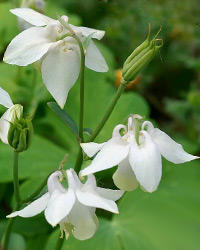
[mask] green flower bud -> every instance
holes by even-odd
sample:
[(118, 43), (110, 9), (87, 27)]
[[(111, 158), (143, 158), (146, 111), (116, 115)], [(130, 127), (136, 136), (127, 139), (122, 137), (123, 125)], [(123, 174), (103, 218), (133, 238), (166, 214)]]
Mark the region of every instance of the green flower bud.
[(23, 119), (25, 118), (19, 118), (21, 119), (17, 119), (13, 122), (10, 122), (10, 126), (8, 134), (8, 142), (11, 147), (17, 152), (22, 152), (28, 149), (30, 146), (32, 142), (34, 132), (31, 119), (29, 118)]
[[(123, 81), (125, 82), (129, 82), (133, 80), (141, 70), (149, 64), (154, 57), (158, 51), (163, 45), (163, 40), (161, 39), (157, 39), (158, 34), (160, 33), (161, 29), (160, 29), (152, 40), (150, 40), (150, 24), (149, 26), (149, 30), (148, 35), (145, 41), (135, 49), (132, 53), (127, 59), (124, 64), (122, 72)], [(162, 41), (160, 45), (157, 45), (158, 41)]]

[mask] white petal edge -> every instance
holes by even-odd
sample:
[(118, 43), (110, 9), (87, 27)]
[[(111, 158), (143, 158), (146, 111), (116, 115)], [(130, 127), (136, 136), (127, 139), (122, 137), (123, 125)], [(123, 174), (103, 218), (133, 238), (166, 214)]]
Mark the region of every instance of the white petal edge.
[(105, 144), (101, 150), (96, 156), (92, 162), (91, 165), (82, 170), (80, 173), (81, 176), (87, 175), (93, 173), (107, 169), (108, 169), (119, 164), (119, 162), (120, 162), (127, 157), (129, 150), (129, 144), (125, 142), (120, 138), (116, 137), (111, 139), (107, 142)]
[(89, 157), (93, 157), (98, 151), (100, 151), (105, 144), (106, 143), (99, 143), (101, 144), (97, 143), (91, 142), (89, 143), (81, 143), (80, 145), (83, 150)]
[(144, 134), (145, 138), (144, 144), (139, 146), (137, 145), (136, 141), (133, 142), (130, 149), (129, 160), (132, 168), (140, 185), (143, 186), (146, 191), (151, 192), (155, 191), (157, 188), (159, 184), (161, 177), (162, 173), (162, 169), (161, 156), (159, 151), (156, 145), (152, 140), (149, 134), (145, 131), (140, 131)]
[(88, 37), (89, 35), (93, 34), (92, 37), (93, 38), (100, 40), (105, 35), (105, 31), (101, 30), (97, 30), (92, 28), (82, 27), (75, 26), (71, 24), (70, 25), (76, 34), (78, 31), (78, 33), (81, 32), (84, 37)]
[(177, 143), (165, 133), (159, 129), (155, 128), (152, 132), (151, 130), (151, 135), (153, 140), (156, 144), (162, 156), (167, 159), (167, 160), (176, 164), (178, 164), (186, 162), (193, 160), (200, 158), (199, 157), (191, 155), (185, 151), (184, 150), (181, 144)]
[(76, 50), (68, 50), (64, 53), (64, 47), (58, 42), (57, 46), (54, 45), (47, 54), (42, 62), (42, 66), (41, 68), (43, 81), (48, 90), (61, 108), (63, 108), (65, 104), (67, 99), (68, 93), (75, 83), (79, 75), (80, 69), (80, 58)]
[(121, 162), (120, 162), (117, 169), (112, 177), (115, 184), (118, 188), (127, 191), (131, 191), (135, 190), (138, 186), (139, 184), (136, 177), (134, 172), (130, 165), (128, 157)]
[(53, 227), (57, 225), (62, 219), (68, 215), (72, 208), (75, 202), (75, 195), (72, 189), (68, 189), (66, 193), (64, 193), (58, 190), (56, 190), (52, 193), (46, 208), (45, 211), (45, 217), (48, 223), (52, 225)]
[(0, 104), (4, 106), (5, 107), (10, 108), (13, 104), (13, 103), (9, 95), (5, 90), (0, 87)]
[(36, 200), (31, 203), (27, 206), (21, 210), (14, 212), (7, 216), (5, 217), (9, 218), (18, 216), (26, 218), (28, 217), (32, 217), (42, 212), (46, 208), (48, 201), (50, 197), (50, 195), (48, 192)]
[(5, 63), (13, 64), (21, 66), (26, 66), (40, 59), (49, 49), (52, 43), (52, 38), (49, 33), (49, 29), (47, 30), (46, 28), (40, 27), (32, 27), (22, 32), (13, 39), (7, 48), (3, 59)]
[(96, 190), (99, 195), (107, 199), (111, 200), (116, 201), (122, 197), (124, 193), (124, 191), (122, 190), (116, 190), (108, 189), (97, 187), (97, 189)]
[(55, 20), (44, 15), (32, 9), (28, 8), (14, 8), (16, 9), (11, 9), (10, 12), (15, 15), (21, 18), (31, 24), (35, 26), (42, 26), (47, 25), (55, 21)]
[(91, 40), (86, 50), (85, 63), (86, 67), (97, 72), (107, 72), (109, 68), (103, 56), (100, 51), (97, 47), (92, 40)]

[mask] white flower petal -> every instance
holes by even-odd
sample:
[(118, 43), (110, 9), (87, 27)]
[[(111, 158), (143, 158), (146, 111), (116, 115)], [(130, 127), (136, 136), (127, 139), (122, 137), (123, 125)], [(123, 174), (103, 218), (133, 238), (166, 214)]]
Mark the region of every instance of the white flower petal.
[(87, 206), (101, 208), (108, 211), (115, 213), (118, 213), (118, 209), (116, 203), (112, 200), (107, 199), (100, 196), (98, 193), (92, 186), (88, 185), (84, 185), (83, 188), (81, 188), (77, 189), (76, 194), (78, 201)]
[(7, 48), (7, 49), (4, 56), (4, 62), (11, 64), (15, 64), (21, 66), (25, 66), (34, 62), (38, 60), (47, 52), (50, 47), (52, 42), (52, 38), (49, 33), (49, 29), (41, 27), (32, 27), (22, 32), (13, 39)]
[(58, 190), (56, 190), (52, 193), (50, 198), (46, 209), (45, 210), (45, 217), (48, 223), (52, 225), (53, 227), (57, 225), (62, 219), (68, 215), (72, 208), (75, 202), (75, 195), (72, 189), (68, 189), (67, 192), (64, 193)]
[(101, 144), (97, 143), (92, 142), (88, 143), (81, 143), (80, 145), (85, 153), (90, 157), (93, 157), (97, 152), (101, 150), (105, 143), (99, 143)]
[(124, 130), (125, 135), (127, 133), (127, 129), (125, 125), (121, 124), (117, 125), (113, 130), (112, 137), (121, 137), (120, 131), (123, 130)]
[(91, 174), (87, 176), (87, 180), (83, 186), (88, 187), (86, 186), (90, 186), (96, 189), (97, 185), (95, 177), (93, 174)]
[(8, 108), (10, 108), (13, 104), (13, 103), (9, 95), (5, 90), (0, 87), (0, 104)]
[(80, 70), (80, 58), (76, 50), (67, 50), (65, 53), (65, 49), (61, 44), (57, 44), (59, 45), (53, 47), (47, 54), (44, 59), (42, 63), (42, 68), (41, 68), (43, 80), (48, 90), (54, 98), (61, 108), (63, 108), (65, 104), (67, 97), (69, 91), (75, 83), (78, 77)]
[(156, 128), (151, 132), (150, 136), (151, 135), (153, 140), (156, 144), (162, 156), (168, 160), (169, 161), (177, 164), (182, 163), (193, 160), (199, 158), (199, 157), (191, 155), (184, 151), (182, 145), (177, 143), (167, 135), (167, 134), (160, 130)]
[(130, 191), (135, 190), (138, 186), (139, 184), (137, 180), (134, 172), (130, 165), (128, 157), (121, 162), (120, 162), (116, 171), (113, 176), (113, 180), (116, 186), (121, 189), (126, 191)]
[(92, 28), (82, 27), (78, 27), (71, 24), (70, 25), (74, 31), (76, 33), (77, 33), (81, 32), (83, 36), (87, 37), (92, 34), (93, 34), (92, 37), (93, 38), (95, 38), (99, 40), (104, 36), (105, 32), (106, 31), (93, 29)]
[(14, 212), (7, 216), (5, 217), (9, 218), (17, 216), (24, 217), (31, 217), (36, 215), (40, 213), (46, 208), (48, 201), (50, 197), (50, 195), (48, 192), (41, 196), (41, 197), (34, 201), (24, 208), (22, 210)]
[(75, 191), (76, 191), (76, 190), (81, 184), (81, 183), (75, 171), (73, 170), (75, 169), (68, 169), (70, 170), (66, 170), (68, 180), (68, 184), (69, 188), (70, 188)]
[(23, 107), (19, 104), (15, 104), (17, 105), (12, 105), (3, 115), (0, 119), (0, 139), (6, 144), (8, 144), (8, 133), (10, 126), (10, 122), (14, 121), (17, 117), (19, 119), (21, 116), (23, 111)]
[(65, 193), (66, 191), (66, 190), (62, 185), (59, 180), (60, 179), (64, 178), (63, 177), (62, 173), (60, 171), (56, 171), (50, 175), (47, 182), (48, 190), (51, 195), (55, 190), (59, 190), (61, 192)]
[(89, 43), (89, 44), (86, 51), (85, 62), (86, 67), (97, 72), (107, 72), (108, 70), (109, 69), (105, 60), (101, 53), (92, 40)]
[(55, 20), (44, 15), (32, 9), (28, 8), (14, 8), (16, 9), (11, 9), (10, 12), (26, 21), (31, 24), (37, 26), (42, 26), (47, 25), (55, 21)]
[(156, 190), (159, 184), (161, 177), (162, 171), (161, 156), (159, 151), (156, 145), (152, 140), (150, 136), (146, 131), (142, 131), (143, 135), (144, 133), (145, 139), (144, 144), (140, 146), (137, 145), (136, 141), (133, 141), (130, 149), (129, 160), (132, 168), (140, 185), (144, 187), (144, 189), (148, 191), (148, 192), (152, 192)]
[(125, 142), (120, 138), (118, 137), (116, 137), (111, 139), (107, 142), (105, 144), (101, 150), (96, 156), (92, 162), (90, 166), (82, 170), (80, 174), (82, 176), (97, 172), (106, 169), (108, 169), (119, 164), (123, 159), (125, 159), (128, 154), (129, 150), (129, 144)]
[(107, 199), (115, 201), (121, 198), (124, 193), (124, 191), (122, 190), (116, 190), (108, 189), (97, 187), (97, 189), (96, 190), (99, 195)]
[(73, 208), (69, 214), (68, 217), (69, 221), (73, 226), (74, 227), (72, 232), (74, 236), (74, 237), (80, 240), (85, 240), (90, 238), (94, 235), (97, 230), (98, 226), (98, 219), (95, 214), (95, 209), (87, 207), (76, 201)]

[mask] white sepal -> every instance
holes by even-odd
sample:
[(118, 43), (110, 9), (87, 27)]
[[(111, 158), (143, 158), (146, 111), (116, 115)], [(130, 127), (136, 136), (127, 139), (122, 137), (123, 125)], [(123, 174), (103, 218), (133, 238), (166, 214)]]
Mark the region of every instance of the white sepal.
[(36, 200), (34, 201), (24, 208), (22, 210), (14, 212), (9, 215), (5, 216), (8, 218), (19, 216), (21, 217), (25, 217), (25, 218), (34, 216), (40, 213), (46, 208), (50, 195), (48, 192)]
[(50, 24), (50, 23), (55, 21), (55, 20), (44, 15), (30, 8), (14, 8), (16, 9), (11, 9), (10, 12), (26, 21), (31, 24), (35, 26), (44, 26)]

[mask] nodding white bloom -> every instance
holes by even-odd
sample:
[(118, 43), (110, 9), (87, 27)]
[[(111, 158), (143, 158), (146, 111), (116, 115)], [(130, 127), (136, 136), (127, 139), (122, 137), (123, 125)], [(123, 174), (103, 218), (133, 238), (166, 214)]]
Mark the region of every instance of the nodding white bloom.
[[(183, 147), (170, 138), (167, 134), (158, 129), (153, 127), (152, 123), (148, 121), (143, 122), (141, 131), (139, 133), (139, 146), (136, 141), (135, 134), (135, 128), (132, 116), (128, 120), (128, 128), (123, 125), (119, 125), (114, 128), (112, 138), (108, 141), (102, 144), (92, 143), (83, 143), (81, 146), (86, 154), (91, 157), (97, 154), (91, 164), (80, 172), (81, 176), (87, 175), (93, 173), (119, 165), (113, 176), (114, 183), (119, 188), (128, 191), (136, 189), (140, 183), (140, 185), (146, 192), (152, 192), (156, 190), (160, 181), (162, 173), (162, 168), (161, 155), (169, 161), (177, 164), (193, 160), (199, 158), (184, 151)], [(120, 130), (124, 130), (125, 135), (121, 136)]]
[(20, 104), (16, 104), (14, 105), (8, 93), (0, 87), (0, 104), (4, 106), (9, 109), (3, 114), (3, 115), (0, 119), (0, 138), (4, 143), (8, 144), (8, 132), (10, 127), (10, 123), (17, 121), (15, 120), (21, 118), (23, 112), (23, 108)]
[(59, 178), (62, 179), (63, 177), (61, 172), (57, 171), (52, 174), (51, 175), (48, 180), (48, 192), (23, 209), (19, 211), (14, 212), (7, 216), (8, 218), (17, 216), (26, 217), (31, 217), (41, 213), (44, 209), (47, 222), (53, 226), (60, 225), (61, 237), (63, 237), (63, 231), (67, 239), (71, 232), (78, 240), (83, 240), (91, 238), (97, 230), (98, 226), (98, 219), (95, 214), (96, 208), (101, 208), (114, 213), (118, 213), (118, 207), (114, 201), (118, 200), (122, 196), (124, 192), (120, 190), (115, 190), (100, 188), (96, 186), (96, 181), (94, 175), (89, 175), (87, 181), (83, 184), (81, 183), (74, 170), (71, 169), (66, 171), (68, 182), (68, 188), (66, 188), (59, 182)]
[[(40, 13), (28, 8), (17, 8), (10, 11), (27, 22), (37, 27), (32, 27), (22, 32), (13, 39), (6, 50), (4, 57), (4, 62), (21, 66), (25, 66), (35, 62), (41, 67), (42, 76), (44, 83), (49, 91), (61, 108), (63, 108), (65, 104), (69, 90), (73, 87), (79, 75), (80, 69), (80, 50), (76, 40), (71, 36), (64, 37), (69, 31), (57, 20), (48, 17)], [(104, 58), (99, 50), (91, 39), (85, 52), (85, 65), (90, 69), (99, 72), (105, 72), (109, 69)], [(84, 27), (79, 27), (69, 24), (69, 26), (80, 38), (81, 42), (84, 42), (88, 36), (100, 40), (104, 35), (104, 31), (97, 30)], [(63, 15), (62, 19), (66, 22), (68, 22), (68, 17)]]

